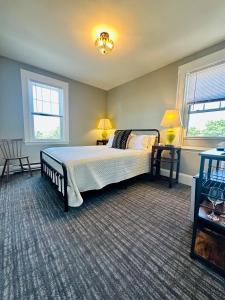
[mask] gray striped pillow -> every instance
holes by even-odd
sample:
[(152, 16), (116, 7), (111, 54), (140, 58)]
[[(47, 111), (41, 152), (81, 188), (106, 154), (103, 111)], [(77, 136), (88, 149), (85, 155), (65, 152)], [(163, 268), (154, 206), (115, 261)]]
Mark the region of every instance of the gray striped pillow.
[(125, 149), (126, 149), (126, 146), (128, 138), (131, 132), (131, 130), (116, 130), (115, 133), (112, 145), (112, 148)]

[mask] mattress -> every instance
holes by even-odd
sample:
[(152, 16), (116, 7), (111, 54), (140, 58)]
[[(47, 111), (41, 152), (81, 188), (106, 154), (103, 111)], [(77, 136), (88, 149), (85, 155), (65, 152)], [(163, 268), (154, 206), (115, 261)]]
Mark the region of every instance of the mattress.
[(60, 173), (63, 174), (61, 165), (56, 162), (44, 153), (49, 154), (57, 160), (62, 162), (66, 165), (68, 178), (68, 185), (67, 189), (69, 206), (74, 207), (78, 207), (83, 203), (83, 199), (80, 193), (90, 190), (95, 190), (100, 189), (109, 184), (119, 182), (136, 176), (142, 174), (150, 172), (150, 161), (151, 153), (149, 150), (117, 149), (106, 146), (84, 146), (80, 147), (57, 147), (45, 149), (43, 153), (43, 159)]

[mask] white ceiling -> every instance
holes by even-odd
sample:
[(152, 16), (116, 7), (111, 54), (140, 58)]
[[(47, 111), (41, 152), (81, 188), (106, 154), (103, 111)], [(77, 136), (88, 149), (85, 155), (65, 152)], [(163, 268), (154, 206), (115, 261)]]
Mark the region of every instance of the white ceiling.
[[(77, 0), (0, 0), (0, 55), (21, 61), (107, 90), (154, 70), (225, 39), (225, 0), (219, 0)], [(100, 24), (106, 24), (102, 28), (111, 29), (115, 37), (115, 48), (111, 54), (104, 56), (98, 53), (94, 47), (94, 38), (95, 28)]]

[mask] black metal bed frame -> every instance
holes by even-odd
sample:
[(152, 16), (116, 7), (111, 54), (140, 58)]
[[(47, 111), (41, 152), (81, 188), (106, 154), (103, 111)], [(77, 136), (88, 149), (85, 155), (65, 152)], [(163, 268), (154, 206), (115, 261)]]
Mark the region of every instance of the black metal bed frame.
[[(67, 186), (68, 184), (67, 169), (65, 164), (50, 154), (46, 153), (44, 150), (40, 151), (41, 172), (41, 176), (46, 176), (57, 190), (62, 196), (64, 201), (64, 212), (68, 212), (69, 208), (68, 201)], [(45, 154), (44, 155), (49, 157), (61, 166), (63, 174), (62, 174), (49, 164), (43, 157), (43, 153)], [(157, 141), (159, 144), (160, 140), (160, 133), (158, 129), (133, 129), (130, 131), (135, 132), (156, 132), (157, 134)]]

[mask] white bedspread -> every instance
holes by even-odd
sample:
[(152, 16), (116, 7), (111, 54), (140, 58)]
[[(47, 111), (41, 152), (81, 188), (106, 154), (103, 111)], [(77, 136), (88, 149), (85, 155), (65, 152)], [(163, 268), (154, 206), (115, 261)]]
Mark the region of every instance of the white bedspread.
[[(106, 146), (83, 146), (81, 147), (56, 147), (43, 150), (62, 162), (64, 162), (67, 168), (68, 176), (68, 190), (69, 206), (75, 207), (80, 206), (83, 202), (80, 192), (91, 190), (100, 189), (109, 184), (118, 182), (150, 171), (150, 151), (126, 149), (125, 150), (110, 148)], [(60, 172), (62, 172), (59, 165), (43, 153), (43, 158), (51, 165)]]

